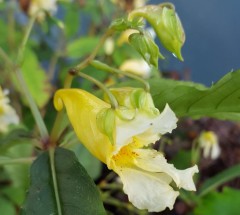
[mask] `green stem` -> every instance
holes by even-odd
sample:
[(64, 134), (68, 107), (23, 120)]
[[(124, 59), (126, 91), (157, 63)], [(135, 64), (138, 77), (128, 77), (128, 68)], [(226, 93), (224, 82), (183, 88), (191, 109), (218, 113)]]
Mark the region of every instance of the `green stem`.
[(61, 207), (59, 194), (58, 187), (57, 179), (56, 175), (55, 162), (55, 158), (54, 154), (55, 152), (55, 148), (50, 148), (49, 151), (50, 162), (51, 170), (52, 175), (53, 185), (55, 196), (57, 206), (57, 210), (58, 214), (57, 212), (58, 215), (62, 215), (62, 211)]
[[(55, 146), (56, 145), (59, 138), (59, 137), (64, 129), (62, 126), (62, 122), (64, 121), (64, 110), (60, 110), (62, 111), (58, 112), (50, 135), (50, 144), (51, 146)], [(64, 88), (66, 89), (71, 87), (72, 82), (74, 75), (69, 72), (66, 77), (64, 84)]]
[(90, 55), (82, 62), (75, 67), (74, 70), (79, 71), (80, 71), (86, 67), (87, 66), (88, 66), (91, 61), (96, 57), (97, 53), (104, 43), (107, 38), (111, 35), (112, 35), (113, 31), (112, 29), (108, 29), (105, 33), (101, 38), (98, 44)]
[(23, 39), (21, 43), (17, 54), (16, 63), (17, 65), (21, 65), (22, 63), (24, 51), (28, 40), (32, 29), (35, 21), (38, 14), (38, 12), (33, 16), (31, 17), (27, 26)]
[(45, 140), (49, 137), (48, 132), (41, 115), (36, 104), (33, 99), (28, 89), (25, 81), (20, 70), (16, 68), (15, 71), (16, 76), (18, 80), (22, 90), (29, 104), (29, 106), (34, 117), (36, 123), (39, 129), (40, 134), (43, 140)]
[(9, 7), (7, 13), (8, 29), (8, 42), (9, 48), (11, 52), (14, 50), (15, 44), (15, 26), (14, 9), (15, 5), (16, 7), (15, 3), (17, 3), (13, 0), (12, 0), (9, 5)]
[(121, 70), (111, 67), (108, 65), (96, 60), (94, 60), (90, 62), (90, 66), (91, 65), (96, 68), (101, 70), (104, 71), (111, 73), (124, 75), (131, 78), (136, 80), (140, 82), (145, 86), (145, 89), (148, 93), (150, 90), (150, 88), (149, 83), (140, 77), (136, 75), (121, 71)]
[(12, 67), (13, 64), (11, 60), (1, 47), (0, 48), (0, 56), (4, 61), (8, 67)]
[(28, 157), (26, 158), (15, 158), (17, 159), (12, 158), (0, 159), (0, 165), (16, 164), (25, 164), (32, 163), (35, 159), (35, 157)]
[(77, 76), (78, 75), (94, 83), (95, 84), (104, 91), (107, 95), (110, 101), (112, 108), (116, 109), (118, 107), (118, 103), (116, 99), (106, 86), (94, 78), (86, 74), (81, 72), (77, 72)]
[(22, 73), (20, 69), (14, 66), (13, 62), (11, 60), (3, 50), (4, 49), (0, 48), (0, 55), (4, 60), (9, 68), (9, 69), (13, 70), (21, 87), (22, 91), (26, 98), (29, 104), (29, 106), (33, 115), (34, 118), (39, 129), (40, 134), (42, 139), (45, 140), (49, 137), (48, 132), (46, 127), (44, 123), (41, 115), (38, 109), (36, 104), (33, 99), (29, 91), (26, 83), (23, 77)]
[(191, 161), (193, 165), (198, 164), (200, 156), (200, 149), (201, 151), (200, 145), (198, 140), (194, 140), (192, 144), (191, 153)]

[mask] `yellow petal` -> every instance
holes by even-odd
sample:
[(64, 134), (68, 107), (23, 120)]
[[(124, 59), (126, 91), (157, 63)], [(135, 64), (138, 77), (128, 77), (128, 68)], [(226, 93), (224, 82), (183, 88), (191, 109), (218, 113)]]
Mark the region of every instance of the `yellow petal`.
[(57, 91), (54, 98), (54, 105), (57, 110), (61, 110), (65, 104), (68, 117), (79, 139), (84, 146), (96, 157), (100, 160), (105, 163), (107, 162), (107, 158), (112, 150), (112, 146), (110, 142), (108, 137), (101, 132), (100, 131), (97, 126), (96, 119), (97, 114), (102, 110), (110, 107), (110, 105), (91, 94), (83, 90), (77, 89), (63, 89)]

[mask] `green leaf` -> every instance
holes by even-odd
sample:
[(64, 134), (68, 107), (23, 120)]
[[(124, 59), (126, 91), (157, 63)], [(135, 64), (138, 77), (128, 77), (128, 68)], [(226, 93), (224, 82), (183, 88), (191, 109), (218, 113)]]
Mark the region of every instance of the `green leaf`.
[(87, 36), (89, 37), (82, 37), (79, 39), (75, 40), (72, 42), (68, 44), (67, 51), (67, 56), (73, 58), (80, 58), (91, 53), (97, 45), (99, 42), (99, 37), (93, 37)]
[(207, 88), (201, 85), (187, 82), (180, 81), (166, 80), (157, 79), (150, 82), (151, 87), (151, 91), (153, 98), (155, 104), (158, 109), (162, 110), (167, 102), (179, 118), (187, 116), (195, 118), (206, 117), (206, 116), (220, 119), (229, 120), (240, 120), (240, 70), (236, 70), (227, 74), (219, 81), (211, 87)]
[[(46, 104), (49, 100), (51, 93), (51, 86), (47, 78), (47, 76), (45, 72), (41, 67), (35, 54), (32, 50), (28, 49), (26, 49), (24, 55), (24, 61), (22, 67), (22, 72), (28, 88), (34, 99), (39, 107), (41, 108), (46, 105)], [(21, 90), (22, 85), (21, 87), (17, 82), (18, 89)]]
[[(27, 188), (29, 184), (29, 179), (28, 174), (30, 167), (30, 163), (25, 163), (23, 164), (20, 163), (16, 164), (12, 164), (4, 165), (3, 167), (8, 176), (11, 183), (10, 185), (6, 187), (3, 191), (5, 195), (19, 206), (22, 204), (26, 195), (25, 193)], [(9, 159), (28, 158), (32, 156), (33, 150), (33, 145), (31, 141), (30, 140), (26, 140), (17, 145), (20, 142), (17, 140), (13, 140), (12, 141), (17, 143), (15, 144), (14, 144), (10, 142), (8, 143), (12, 146), (6, 149), (8, 150), (4, 150), (4, 153), (5, 158)], [(1, 157), (2, 160), (4, 157)]]
[(58, 2), (63, 6), (66, 11), (64, 18), (65, 27), (64, 31), (65, 31), (67, 37), (71, 37), (75, 36), (78, 30), (80, 25), (79, 12), (79, 4), (76, 3), (78, 2)]
[(239, 164), (225, 170), (205, 181), (202, 185), (199, 190), (199, 196), (201, 196), (201, 197), (205, 195), (211, 191), (215, 189), (219, 186), (225, 183), (226, 182), (231, 180), (235, 178), (240, 176), (240, 164)]
[(1, 137), (0, 135), (0, 155), (4, 155), (8, 149), (12, 147), (12, 146), (19, 145), (21, 143), (26, 143), (28, 139), (29, 141), (30, 136), (30, 132), (23, 128), (17, 128), (13, 129), (8, 133), (5, 136)]
[(73, 151), (78, 159), (78, 160), (83, 166), (86, 170), (88, 174), (89, 174), (91, 178), (96, 179), (100, 176), (102, 168), (102, 163), (95, 157), (85, 148), (83, 144), (80, 143), (74, 131), (70, 131), (65, 135), (63, 140), (61, 144), (65, 148)]
[[(88, 214), (99, 215), (106, 214), (101, 201), (99, 193), (94, 183), (77, 159), (73, 152), (62, 148), (57, 148), (55, 152), (55, 171), (58, 188), (58, 196), (60, 200), (60, 206), (63, 215), (84, 215)], [(30, 175), (31, 179), (31, 183), (26, 201), (21, 214), (31, 215), (58, 214), (55, 198), (56, 193), (54, 193), (53, 180), (50, 165), (50, 158), (48, 152), (43, 152), (32, 165)]]
[(1, 197), (0, 198), (0, 211), (2, 215), (15, 215), (16, 213), (16, 211), (13, 204), (9, 201)]
[(195, 208), (194, 213), (196, 215), (237, 215), (239, 214), (240, 196), (240, 191), (231, 188), (225, 187), (221, 193), (213, 192), (203, 198), (202, 199), (197, 207)]

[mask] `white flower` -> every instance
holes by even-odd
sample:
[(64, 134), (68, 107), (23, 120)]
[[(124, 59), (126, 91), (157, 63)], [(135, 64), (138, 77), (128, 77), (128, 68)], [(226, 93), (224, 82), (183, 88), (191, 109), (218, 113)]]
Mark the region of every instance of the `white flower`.
[(151, 72), (151, 67), (142, 59), (131, 59), (123, 62), (120, 66), (120, 70), (131, 73), (135, 74), (144, 78), (148, 78), (150, 76)]
[(42, 11), (40, 10), (44, 10), (50, 13), (51, 14), (55, 13), (57, 9), (57, 3), (56, 5), (57, 0), (32, 0), (30, 3), (29, 10), (28, 12), (30, 16), (34, 16), (37, 13), (39, 13), (38, 18), (41, 22), (45, 17), (45, 13)]
[(200, 146), (203, 150), (203, 154), (204, 158), (208, 158), (215, 159), (219, 157), (221, 150), (218, 143), (218, 138), (216, 134), (212, 131), (205, 131), (200, 134), (199, 141)]
[(1, 86), (0, 88), (0, 132), (6, 132), (8, 128), (8, 125), (13, 124), (18, 124), (19, 122), (19, 118), (16, 113), (14, 109), (9, 105), (9, 98), (7, 97), (8, 91), (6, 90), (2, 91)]

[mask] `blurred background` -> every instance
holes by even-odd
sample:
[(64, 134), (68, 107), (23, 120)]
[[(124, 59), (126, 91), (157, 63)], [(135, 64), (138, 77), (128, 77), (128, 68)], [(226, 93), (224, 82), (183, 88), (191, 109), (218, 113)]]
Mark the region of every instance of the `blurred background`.
[[(163, 53), (168, 56), (167, 61), (161, 61), (161, 68), (164, 70), (175, 70), (183, 72), (190, 72), (190, 79), (196, 82), (202, 83), (208, 86), (220, 79), (224, 75), (230, 71), (240, 68), (240, 32), (239, 15), (238, 11), (240, 7), (240, 1), (236, 0), (227, 1), (221, 0), (203, 0), (199, 1), (195, 0), (190, 1), (188, 0), (170, 0), (175, 6), (184, 27), (186, 35), (186, 41), (182, 51), (184, 62), (180, 62), (176, 59), (170, 56), (169, 52)], [(158, 0), (150, 0), (149, 3), (157, 4), (163, 2)]]

